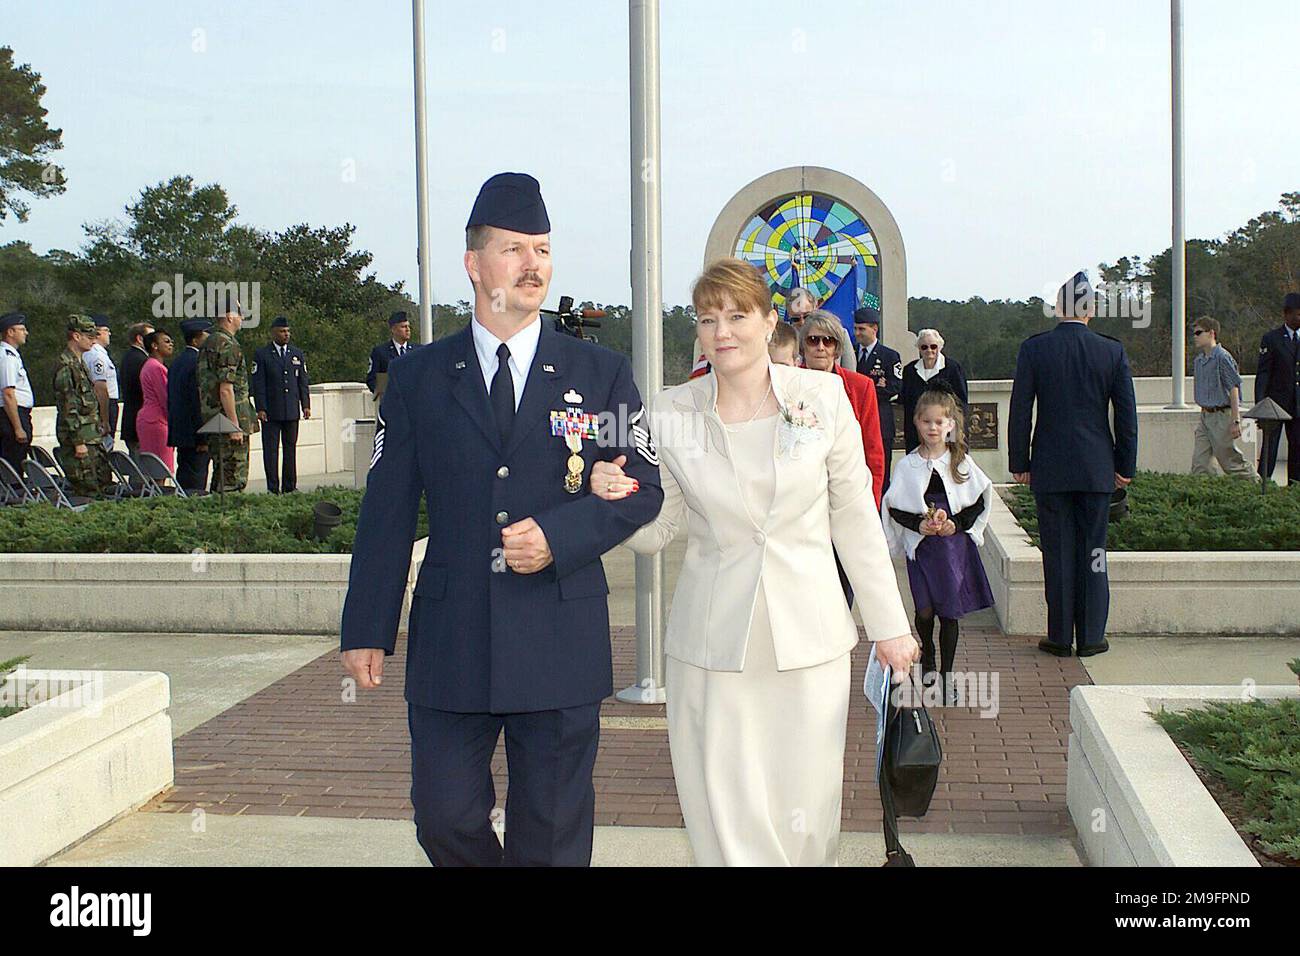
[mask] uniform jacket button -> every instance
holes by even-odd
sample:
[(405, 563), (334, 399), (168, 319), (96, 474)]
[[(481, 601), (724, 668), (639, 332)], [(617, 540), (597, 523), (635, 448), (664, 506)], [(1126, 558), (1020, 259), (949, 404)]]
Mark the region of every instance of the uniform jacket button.
[(505, 525), (509, 519), (508, 513), (504, 511), (501, 511), (496, 514), (495, 519), (498, 525)]
[(496, 473), (498, 478), (503, 479), (508, 478), (510, 473), (508, 467), (503, 465), (504, 466), (499, 467)]

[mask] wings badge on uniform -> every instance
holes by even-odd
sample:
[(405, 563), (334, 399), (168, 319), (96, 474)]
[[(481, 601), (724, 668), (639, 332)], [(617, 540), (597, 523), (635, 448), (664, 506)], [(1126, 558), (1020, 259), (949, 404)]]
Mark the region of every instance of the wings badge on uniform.
[(632, 441), (638, 453), (650, 463), (656, 466), (660, 464), (655, 444), (647, 428), (642, 422), (645, 416), (645, 407), (643, 407), (634, 415), (629, 420)]

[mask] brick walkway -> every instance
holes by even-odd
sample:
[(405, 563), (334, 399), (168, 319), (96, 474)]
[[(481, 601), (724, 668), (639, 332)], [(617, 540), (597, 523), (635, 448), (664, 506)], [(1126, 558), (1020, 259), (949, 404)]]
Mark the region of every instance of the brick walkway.
[[(404, 634), (396, 655), (386, 662), (384, 687), (348, 704), (341, 699), (342, 672), (332, 651), (179, 738), (175, 743), (176, 787), (154, 800), (147, 809), (181, 813), (200, 806), (210, 813), (409, 819), (409, 743), (403, 691)], [(997, 718), (983, 719), (975, 708), (934, 708), (946, 755), (931, 812), (922, 820), (902, 820), (902, 831), (1069, 835), (1072, 831), (1065, 802), (1069, 688), (1089, 680), (1076, 658), (1059, 659), (1037, 652), (1034, 639), (963, 627), (957, 670), (997, 672), (1000, 704)], [(601, 741), (595, 770), (596, 822), (601, 825), (682, 827), (673, 783), (663, 706), (626, 705), (611, 698), (603, 704)], [(882, 812), (871, 774), (874, 757), (874, 717), (860, 690), (867, 649), (865, 642), (855, 652), (844, 793), (844, 829), (879, 832)], [(616, 628), (614, 640), (616, 688), (633, 683), (636, 656), (631, 628)], [(499, 803), (506, 794), (504, 748), (500, 745), (493, 762)]]

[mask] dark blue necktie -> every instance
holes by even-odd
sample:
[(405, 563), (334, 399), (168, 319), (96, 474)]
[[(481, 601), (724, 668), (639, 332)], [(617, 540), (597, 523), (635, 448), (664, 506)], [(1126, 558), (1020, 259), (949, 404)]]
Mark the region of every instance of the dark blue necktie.
[(515, 413), (515, 400), (513, 380), (508, 364), (510, 356), (508, 346), (502, 342), (497, 351), (498, 367), (490, 388), (490, 402), (498, 428), (500, 440), (504, 445), (510, 433)]

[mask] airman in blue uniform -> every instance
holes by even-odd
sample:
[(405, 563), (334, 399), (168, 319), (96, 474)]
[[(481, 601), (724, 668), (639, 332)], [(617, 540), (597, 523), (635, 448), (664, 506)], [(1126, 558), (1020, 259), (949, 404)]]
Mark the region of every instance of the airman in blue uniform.
[(389, 317), (390, 340), (373, 347), (370, 354), (366, 379), (367, 386), (373, 395), (378, 399), (378, 375), (387, 373), (390, 362), (418, 349), (419, 345), (411, 342), (412, 328), (406, 311), (395, 311)]
[(1287, 437), (1287, 475), (1289, 484), (1300, 483), (1300, 293), (1291, 292), (1285, 296), (1283, 304), (1283, 325), (1265, 333), (1261, 339), (1255, 383), (1255, 403), (1269, 397), (1292, 416), (1282, 429), (1273, 429), (1270, 435), (1260, 434), (1260, 474), (1266, 478), (1271, 476), (1276, 464), (1278, 450), (1283, 430)]
[[(1134, 389), (1125, 349), (1118, 340), (1089, 330), (1095, 299), (1086, 274), (1080, 271), (1059, 290), (1057, 304), (1058, 323), (1052, 330), (1029, 337), (1020, 347), (1010, 403), (1009, 468), (1018, 482), (1030, 484), (1037, 508), (1048, 614), (1048, 633), (1038, 648), (1058, 656), (1069, 656), (1074, 646), (1081, 657), (1108, 651), (1104, 632), (1110, 603), (1105, 551), (1110, 499), (1115, 490), (1129, 484), (1136, 471), (1138, 425)], [(1109, 415), (1114, 414), (1114, 434)]]
[(903, 364), (899, 353), (885, 345), (879, 339), (880, 311), (874, 307), (864, 306), (854, 311), (854, 329), (857, 342), (857, 371), (872, 378), (875, 384), (885, 462), (881, 496), (888, 491), (892, 466), (892, 457), (895, 444), (895, 405), (901, 392)]
[(177, 449), (176, 479), (186, 492), (201, 492), (207, 487), (211, 456), (206, 437), (196, 432), (205, 422), (201, 415), (197, 379), (197, 369), (200, 350), (212, 329), (212, 321), (202, 318), (182, 320), (180, 327), (187, 345), (172, 362), (168, 376), (168, 444)]
[[(251, 376), (252, 397), (262, 426), (262, 448), (265, 477), (268, 492), (272, 494), (296, 492), (296, 449), (300, 418), (311, 419), (310, 384), (305, 353), (290, 341), (290, 328), (286, 316), (277, 316), (271, 325), (272, 341), (256, 351)], [(283, 445), (283, 467), (281, 471), (280, 446)]]
[[(392, 362), (354, 544), (341, 630), (343, 665), (363, 689), (381, 681), (384, 658), (394, 651), (421, 497), (427, 505), (430, 533), (410, 608), (405, 687), (412, 744), (412, 797), (418, 841), (437, 865), (588, 865), (595, 812), (591, 775), (599, 740), (599, 702), (613, 691), (606, 580), (600, 556), (655, 517), (663, 501), (656, 452), (626, 357), (555, 331), (539, 315), (551, 277), (549, 221), (535, 178), (504, 172), (484, 183), (467, 224), (465, 266), (474, 290), (474, 317), (466, 328)], [(638, 494), (611, 503), (589, 493), (593, 462), (619, 458), (641, 487)], [(494, 829), (496, 796), (489, 761), (504, 729), (510, 786), (504, 817), (504, 849)]]

